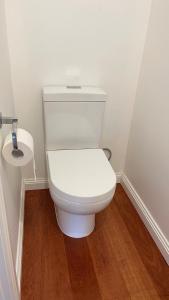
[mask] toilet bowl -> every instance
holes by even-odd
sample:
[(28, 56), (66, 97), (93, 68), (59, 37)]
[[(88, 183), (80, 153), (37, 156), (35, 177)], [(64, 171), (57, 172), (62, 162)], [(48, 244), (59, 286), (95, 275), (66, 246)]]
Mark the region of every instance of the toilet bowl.
[(58, 224), (62, 232), (70, 237), (79, 238), (89, 235), (93, 230), (95, 226), (95, 214), (102, 210), (112, 201), (116, 185), (116, 176), (107, 158), (102, 149), (82, 149), (78, 150), (59, 150), (47, 151), (47, 160), (49, 184), (50, 193), (55, 205), (56, 216)]

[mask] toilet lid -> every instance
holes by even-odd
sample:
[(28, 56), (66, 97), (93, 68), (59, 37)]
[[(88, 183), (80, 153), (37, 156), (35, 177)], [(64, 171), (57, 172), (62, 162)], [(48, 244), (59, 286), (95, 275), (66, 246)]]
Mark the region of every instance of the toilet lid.
[(48, 168), (49, 176), (49, 183), (54, 192), (64, 199), (66, 197), (67, 200), (80, 202), (83, 201), (88, 202), (94, 201), (105, 200), (112, 195), (116, 184), (116, 176), (107, 158), (102, 149), (84, 149), (80, 150), (65, 150), (47, 151)]

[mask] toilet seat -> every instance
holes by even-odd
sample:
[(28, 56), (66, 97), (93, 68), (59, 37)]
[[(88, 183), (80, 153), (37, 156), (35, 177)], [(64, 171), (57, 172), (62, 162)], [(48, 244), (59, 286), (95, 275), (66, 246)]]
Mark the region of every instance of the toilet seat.
[(47, 151), (48, 170), (49, 176), (49, 186), (52, 193), (56, 195), (59, 199), (77, 205), (98, 204), (111, 198), (113, 192), (115, 188), (116, 182), (116, 176), (102, 149), (82, 149), (80, 150), (65, 150)]

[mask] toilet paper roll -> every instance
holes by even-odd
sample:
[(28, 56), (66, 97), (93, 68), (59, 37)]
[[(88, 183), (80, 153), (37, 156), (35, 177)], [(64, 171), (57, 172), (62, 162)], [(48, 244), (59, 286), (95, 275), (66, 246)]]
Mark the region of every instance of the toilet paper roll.
[(19, 157), (15, 157), (12, 153), (13, 150), (12, 135), (11, 133), (7, 135), (7, 136), (5, 139), (4, 146), (3, 144), (2, 154), (5, 160), (10, 164), (14, 166), (24, 166), (33, 159), (34, 159), (34, 150), (33, 139), (30, 133), (24, 129), (18, 128), (17, 131), (17, 137), (18, 149), (19, 149), (23, 152), (23, 156)]

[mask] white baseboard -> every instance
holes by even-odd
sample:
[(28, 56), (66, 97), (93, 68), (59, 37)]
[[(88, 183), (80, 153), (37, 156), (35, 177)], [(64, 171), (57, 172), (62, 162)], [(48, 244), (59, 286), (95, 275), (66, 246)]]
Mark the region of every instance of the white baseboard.
[(121, 172), (116, 172), (117, 183), (120, 183), (121, 181)]
[(46, 178), (37, 178), (36, 180), (31, 178), (27, 179), (24, 179), (25, 189), (26, 190), (34, 190), (47, 189), (48, 187), (48, 179)]
[(121, 183), (128, 196), (136, 209), (145, 225), (152, 237), (163, 256), (169, 266), (169, 242), (163, 233), (159, 226), (146, 206), (125, 174), (122, 174), (121, 179)]
[(25, 193), (25, 187), (24, 180), (22, 180), (21, 187), (20, 205), (19, 220), (18, 237), (17, 246), (16, 263), (16, 272), (18, 284), (19, 290), (20, 290), (21, 279), (22, 263), (22, 254), (23, 242), (24, 224), (24, 211)]

